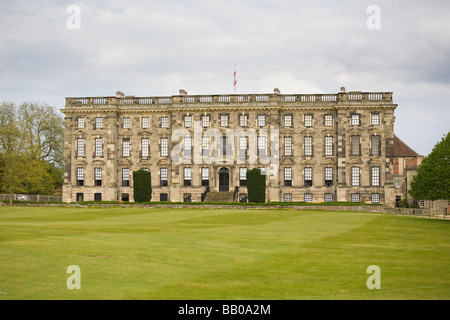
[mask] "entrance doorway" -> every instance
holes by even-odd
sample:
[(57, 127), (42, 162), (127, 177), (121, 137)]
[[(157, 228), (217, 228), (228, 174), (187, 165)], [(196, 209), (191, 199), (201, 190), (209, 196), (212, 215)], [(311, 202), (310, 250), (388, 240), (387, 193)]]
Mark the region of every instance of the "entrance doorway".
[(229, 170), (226, 168), (221, 168), (219, 171), (219, 192), (229, 192)]

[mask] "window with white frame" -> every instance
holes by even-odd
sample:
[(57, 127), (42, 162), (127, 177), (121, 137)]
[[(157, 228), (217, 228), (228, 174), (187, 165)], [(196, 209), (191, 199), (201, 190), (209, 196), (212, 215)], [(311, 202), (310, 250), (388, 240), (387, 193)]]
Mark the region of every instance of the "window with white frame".
[(329, 193), (325, 193), (324, 198), (324, 202), (332, 202), (333, 200), (333, 194)]
[(292, 127), (292, 115), (284, 115), (284, 127)]
[(184, 123), (185, 127), (192, 127), (192, 116), (190, 115), (186, 115), (184, 118)]
[(243, 114), (245, 115), (240, 115), (239, 118), (239, 122), (241, 127), (247, 127), (248, 125), (248, 115)]
[(313, 116), (311, 114), (308, 114), (304, 115), (304, 126), (307, 127), (312, 127), (313, 125)]
[(95, 157), (101, 157), (102, 155), (102, 149), (103, 147), (102, 138), (95, 138), (94, 145), (94, 153)]
[(356, 156), (360, 155), (361, 154), (360, 141), (360, 136), (358, 135), (352, 135), (351, 138), (351, 155)]
[(207, 167), (202, 167), (201, 170), (201, 172), (202, 186), (209, 186), (209, 168)]
[(122, 186), (130, 186), (130, 169), (128, 168), (122, 168)]
[(332, 186), (333, 184), (333, 167), (325, 167), (324, 171), (325, 177), (325, 186)]
[(220, 126), (225, 127), (229, 126), (228, 125), (228, 120), (229, 116), (227, 115), (221, 115), (220, 118)]
[(313, 148), (312, 137), (310, 136), (305, 136), (304, 139), (304, 155), (307, 156), (312, 156), (313, 154)]
[(163, 116), (162, 118), (161, 116), (161, 128), (169, 128), (169, 118), (167, 116)]
[(124, 138), (122, 144), (122, 153), (123, 157), (129, 157), (130, 155), (130, 139), (128, 138)]
[(258, 115), (257, 118), (257, 125), (260, 127), (265, 126), (266, 118), (266, 116), (264, 115)]
[(77, 156), (81, 157), (85, 155), (85, 142), (84, 138), (78, 138), (77, 141)]
[(312, 203), (313, 199), (313, 197), (311, 193), (305, 193), (304, 196), (304, 201), (310, 203)]
[(358, 167), (352, 167), (351, 170), (351, 185), (354, 186), (359, 186), (360, 184), (360, 168)]
[(123, 128), (126, 129), (130, 129), (130, 118), (128, 117), (124, 117), (123, 120)]
[(331, 136), (327, 136), (323, 139), (325, 139), (325, 156), (329, 156), (333, 155), (333, 137)]
[(84, 168), (80, 167), (78, 167), (77, 170), (77, 186), (83, 186), (84, 184)]
[(239, 139), (239, 155), (240, 157), (244, 157), (246, 156), (247, 148), (247, 137), (245, 136), (240, 136)]
[(184, 155), (187, 156), (191, 156), (192, 148), (192, 138), (190, 137), (184, 137)]
[(292, 137), (284, 137), (284, 155), (287, 156), (291, 156), (292, 154)]
[(372, 186), (380, 186), (380, 167), (376, 166), (377, 167), (371, 167), (371, 178)]
[(142, 157), (149, 157), (149, 138), (142, 138), (141, 141), (141, 151)]
[(351, 125), (354, 126), (359, 126), (360, 124), (360, 114), (356, 113), (352, 113), (351, 116)]
[(184, 186), (191, 186), (191, 168), (189, 167), (185, 167), (184, 170)]
[(378, 193), (373, 193), (371, 196), (371, 202), (374, 203), (380, 203), (380, 194)]
[(307, 186), (312, 186), (312, 167), (305, 167), (304, 170), (304, 185)]
[(326, 114), (324, 117), (324, 125), (327, 126), (333, 126), (333, 115), (331, 114)]
[(95, 129), (102, 129), (103, 127), (103, 118), (101, 117), (96, 117), (95, 120)]
[(210, 152), (209, 147), (210, 149), (210, 137), (202, 137), (202, 155), (205, 156), (209, 156)]
[(242, 186), (246, 186), (246, 178), (247, 168), (243, 167), (241, 168), (239, 168), (239, 185)]
[(292, 202), (292, 194), (289, 193), (285, 193), (283, 197), (284, 198), (284, 202)]
[(358, 193), (355, 193), (351, 194), (351, 202), (360, 202), (360, 194)]
[(101, 186), (102, 184), (102, 168), (97, 167), (95, 168), (94, 169), (94, 182), (95, 186)]
[(292, 169), (291, 167), (288, 167), (284, 168), (284, 186), (292, 186)]
[(372, 155), (381, 155), (381, 137), (378, 135), (372, 135), (371, 138), (371, 151)]
[(160, 141), (160, 156), (163, 157), (167, 157), (168, 155), (168, 138), (161, 138)]
[(168, 169), (166, 168), (160, 168), (160, 186), (168, 186)]
[(77, 119), (77, 129), (81, 129), (85, 128), (85, 119), (84, 117), (80, 117), (78, 118)]
[(208, 115), (203, 115), (201, 119), (202, 121), (202, 127), (209, 127), (210, 123), (210, 116)]
[(371, 113), (371, 125), (379, 125), (380, 123), (380, 113)]
[(266, 136), (258, 136), (257, 138), (258, 156), (266, 156)]
[(142, 117), (141, 119), (141, 123), (142, 129), (149, 129), (149, 117)]

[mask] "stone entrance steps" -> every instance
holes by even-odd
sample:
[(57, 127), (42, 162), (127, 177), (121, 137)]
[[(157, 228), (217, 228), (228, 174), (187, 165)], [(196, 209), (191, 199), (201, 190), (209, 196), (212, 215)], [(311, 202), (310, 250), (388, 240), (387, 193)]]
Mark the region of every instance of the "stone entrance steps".
[(233, 198), (234, 192), (223, 192), (211, 191), (206, 194), (206, 195), (204, 202), (233, 202)]

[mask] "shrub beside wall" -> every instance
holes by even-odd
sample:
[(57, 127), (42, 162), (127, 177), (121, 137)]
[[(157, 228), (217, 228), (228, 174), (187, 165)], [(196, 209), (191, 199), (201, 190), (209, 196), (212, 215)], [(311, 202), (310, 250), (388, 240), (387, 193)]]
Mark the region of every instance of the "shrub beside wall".
[(261, 203), (265, 203), (266, 176), (261, 174), (260, 169), (256, 168), (251, 170), (248, 170), (246, 174), (248, 199), (249, 202)]
[(151, 172), (143, 170), (138, 171), (134, 171), (133, 174), (134, 199), (134, 201), (139, 203), (146, 202), (150, 202), (152, 193), (151, 182)]

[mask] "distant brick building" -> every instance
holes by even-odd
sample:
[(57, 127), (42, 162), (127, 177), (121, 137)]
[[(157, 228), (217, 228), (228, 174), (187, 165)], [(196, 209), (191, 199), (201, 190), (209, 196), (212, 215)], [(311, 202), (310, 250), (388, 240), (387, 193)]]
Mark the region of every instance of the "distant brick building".
[(399, 157), (395, 165), (394, 111), (397, 107), (390, 92), (347, 92), (342, 88), (338, 94), (281, 94), (276, 88), (272, 94), (191, 95), (181, 89), (179, 95), (164, 97), (143, 97), (125, 96), (120, 92), (111, 97), (66, 98), (66, 106), (62, 111), (65, 115), (65, 167), (63, 191), (63, 200), (67, 202), (80, 200), (105, 200), (133, 201), (133, 189), (132, 172), (141, 169), (150, 170), (152, 178), (153, 201), (165, 200), (178, 201), (202, 201), (208, 190), (224, 193), (233, 193), (234, 201), (247, 201), (246, 171), (253, 168), (263, 168), (266, 174), (267, 192), (266, 199), (273, 201), (305, 201), (309, 202), (342, 201), (395, 204), (395, 197), (404, 191), (394, 187), (394, 169), (401, 187), (403, 174), (408, 178), (407, 169), (411, 165), (409, 157)]

